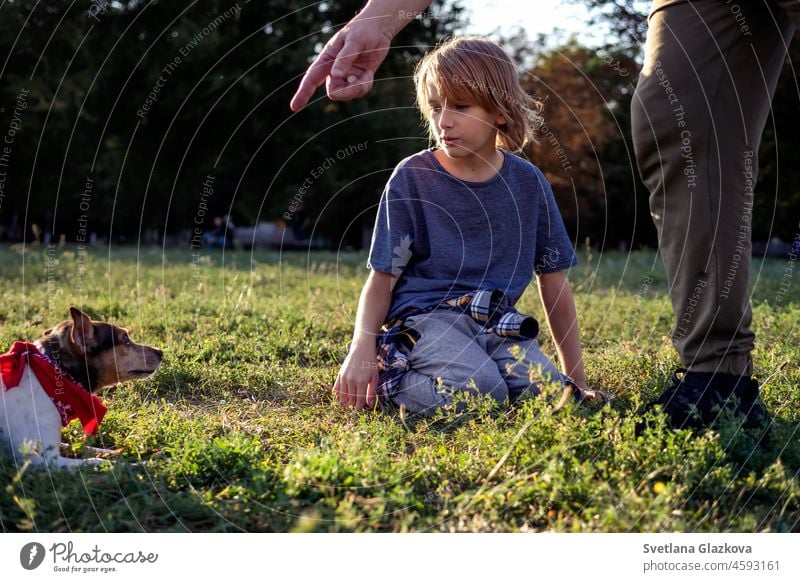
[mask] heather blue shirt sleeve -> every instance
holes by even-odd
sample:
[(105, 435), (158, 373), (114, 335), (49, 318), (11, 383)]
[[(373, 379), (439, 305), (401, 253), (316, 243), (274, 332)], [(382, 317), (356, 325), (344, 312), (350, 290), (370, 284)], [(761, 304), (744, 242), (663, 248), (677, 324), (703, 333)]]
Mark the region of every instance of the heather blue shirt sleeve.
[(538, 168), (536, 170), (541, 188), (541, 193), (538, 216), (537, 235), (534, 265), (535, 275), (540, 275), (564, 270), (574, 267), (577, 263), (577, 259), (555, 200), (550, 184)]
[(407, 181), (410, 177), (403, 175), (402, 165), (394, 171), (383, 192), (379, 203), (368, 262), (368, 268), (381, 272), (389, 273), (396, 277), (400, 276), (411, 258), (414, 235), (414, 225), (410, 210)]

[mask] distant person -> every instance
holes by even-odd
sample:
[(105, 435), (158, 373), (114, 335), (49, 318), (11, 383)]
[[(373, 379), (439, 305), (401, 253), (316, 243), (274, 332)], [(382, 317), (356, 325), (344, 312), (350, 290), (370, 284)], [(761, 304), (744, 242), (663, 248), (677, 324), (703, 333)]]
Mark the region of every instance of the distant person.
[[(666, 391), (645, 409), (660, 405), (674, 428), (712, 426), (723, 408), (738, 414), (745, 428), (762, 429), (771, 427), (771, 418), (760, 402), (758, 383), (752, 377), (754, 335), (750, 329), (751, 311), (747, 290), (750, 267), (752, 200), (758, 165), (759, 144), (789, 42), (800, 19), (800, 3), (796, 0), (741, 0), (735, 3), (713, 0), (655, 0), (651, 10), (644, 67), (632, 104), (633, 137), (639, 170), (651, 194), (651, 211), (659, 233), (659, 248), (667, 270), (670, 294), (676, 318), (672, 339), (685, 369), (678, 370)], [(291, 103), (292, 110), (300, 110), (324, 81), (330, 99), (346, 100), (362, 96), (370, 90), (375, 71), (387, 54), (391, 40), (429, 1), (373, 0), (331, 39), (307, 71)]]
[(311, 222), (309, 215), (304, 203), (300, 200), (296, 205), (287, 224), (291, 231), (296, 241), (306, 241), (309, 237), (307, 229)]
[[(458, 392), (478, 393), (502, 402), (539, 393), (543, 384), (552, 382), (574, 396), (595, 396), (586, 386), (575, 306), (564, 270), (576, 264), (575, 256), (549, 186), (540, 169), (511, 153), (521, 150), (539, 121), (538, 104), (522, 91), (513, 63), (498, 45), (479, 37), (455, 38), (424, 56), (414, 75), (418, 105), (436, 147), (419, 152), (401, 161), (388, 181), (380, 201), (369, 258), (370, 274), (361, 293), (350, 350), (333, 387), (340, 402), (358, 409), (375, 404), (376, 396), (406, 407), (409, 412), (427, 415), (450, 405)], [(541, 351), (537, 342), (538, 322), (513, 308), (534, 277), (563, 368), (562, 374)], [(380, 357), (376, 368), (376, 348)]]
[(225, 239), (226, 248), (233, 248), (235, 245), (235, 236), (236, 226), (229, 214), (223, 215), (224, 231), (223, 235)]
[(221, 248), (225, 248), (227, 243), (227, 230), (225, 220), (219, 216), (213, 218), (213, 228), (203, 234), (203, 241), (207, 249)]

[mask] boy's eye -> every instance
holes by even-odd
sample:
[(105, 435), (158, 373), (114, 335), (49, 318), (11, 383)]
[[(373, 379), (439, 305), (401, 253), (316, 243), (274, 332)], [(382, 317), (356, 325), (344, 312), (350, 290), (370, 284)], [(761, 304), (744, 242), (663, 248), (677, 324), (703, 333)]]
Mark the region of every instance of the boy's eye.
[[(470, 108), (470, 104), (456, 104), (450, 108), (458, 111), (462, 111), (466, 110)], [(442, 110), (442, 106), (438, 105), (430, 106), (430, 112), (439, 114)]]

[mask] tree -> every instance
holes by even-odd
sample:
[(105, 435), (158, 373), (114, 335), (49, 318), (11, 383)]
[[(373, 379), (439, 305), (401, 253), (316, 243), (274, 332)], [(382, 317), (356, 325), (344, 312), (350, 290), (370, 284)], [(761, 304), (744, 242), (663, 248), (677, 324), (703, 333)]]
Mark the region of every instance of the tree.
[(646, 36), (647, 26), (647, 15), (652, 3), (648, 0), (566, 0), (574, 4), (583, 4), (590, 10), (589, 26), (604, 25), (609, 29), (609, 42), (604, 48), (626, 53), (633, 57), (640, 54)]
[(550, 182), (568, 229), (579, 242), (588, 237), (597, 246), (615, 248), (621, 244), (655, 244), (655, 232), (650, 223), (646, 192), (638, 177), (633, 157), (630, 139), (630, 101), (639, 69), (639, 64), (623, 51), (614, 52), (586, 48), (574, 39), (566, 45), (540, 53), (533, 67), (523, 79), (523, 86), (543, 103), (544, 124), (539, 133), (539, 140), (525, 151), (528, 157), (541, 168)]
[[(299, 114), (292, 114), (287, 103), (315, 51), (362, 6), (362, 0), (331, 0), (311, 5), (297, 0), (238, 3), (234, 0), (204, 0), (189, 4), (134, 0), (113, 3), (5, 2), (0, 9), (0, 53), (6, 62), (0, 73), (1, 129), (14, 122), (14, 108), (22, 93), (28, 98), (3, 185), (0, 224), (10, 225), (13, 216), (74, 240), (81, 229), (96, 231), (100, 237), (138, 239), (149, 229), (170, 233), (209, 227), (213, 216), (232, 213), (238, 224), (279, 218), (297, 198), (302, 184), (313, 178), (302, 196), (307, 207), (321, 217), (321, 232), (333, 242), (343, 236), (354, 218), (353, 233), (370, 218), (361, 212), (378, 199), (383, 180), (379, 173), (393, 166), (402, 154), (419, 145), (407, 137), (422, 136), (408, 78), (415, 58), (455, 27), (460, 10), (442, 11), (443, 1), (433, 4), (438, 18), (416, 19), (399, 35), (370, 99), (338, 105), (321, 98)], [(364, 140), (370, 140), (368, 154), (348, 157), (348, 163), (324, 164)], [(339, 191), (338, 202), (322, 215), (323, 206)], [(313, 174), (322, 165), (332, 166), (315, 178)]]
[[(789, 55), (776, 89), (771, 115), (765, 128), (759, 151), (759, 175), (755, 190), (752, 237), (756, 240), (764, 240), (776, 236), (790, 242), (797, 237), (800, 230), (796, 217), (800, 215), (800, 153), (795, 146), (796, 136), (800, 130), (800, 119), (796, 114), (800, 96), (795, 65), (800, 62), (800, 48), (796, 42), (790, 45)], [(646, 35), (647, 21), (646, 17), (651, 3), (631, 0), (569, 0), (587, 5), (593, 13), (593, 22), (607, 25), (613, 34), (606, 48), (614, 47), (640, 61), (641, 49)]]
[(800, 100), (800, 89), (798, 85), (796, 66), (800, 61), (800, 45), (796, 42), (790, 46), (789, 54), (778, 82), (770, 116), (767, 121), (759, 152), (759, 174), (753, 211), (753, 236), (761, 241), (776, 236), (790, 243), (795, 241), (800, 234), (800, 162), (800, 152), (796, 145), (800, 126), (797, 111)]

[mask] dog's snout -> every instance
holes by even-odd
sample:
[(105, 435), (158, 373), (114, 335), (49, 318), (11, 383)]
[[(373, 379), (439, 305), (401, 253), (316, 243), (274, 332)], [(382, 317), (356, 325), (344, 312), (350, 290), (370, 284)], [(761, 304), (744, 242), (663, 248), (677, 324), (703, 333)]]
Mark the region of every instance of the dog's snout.
[(141, 352), (141, 356), (145, 359), (155, 359), (159, 361), (163, 360), (163, 351), (157, 348), (145, 345), (139, 345), (138, 347)]

